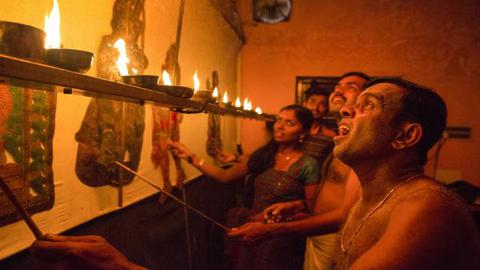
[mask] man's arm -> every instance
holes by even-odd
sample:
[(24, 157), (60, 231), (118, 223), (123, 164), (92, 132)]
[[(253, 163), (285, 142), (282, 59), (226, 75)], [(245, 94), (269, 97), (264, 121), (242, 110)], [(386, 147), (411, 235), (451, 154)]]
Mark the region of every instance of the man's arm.
[(146, 270), (146, 269), (131, 262), (122, 254), (105, 240), (101, 237), (92, 235), (88, 236), (72, 236), (46, 235), (44, 240), (35, 241), (30, 248), (31, 253), (41, 267), (40, 269), (101, 269), (110, 270)]
[(360, 191), (360, 187), (357, 176), (351, 170), (345, 184), (345, 195), (342, 204), (338, 207), (322, 214), (314, 215), (304, 219), (280, 224), (273, 233), (273, 235), (293, 234), (312, 235), (317, 235), (333, 233), (337, 231), (347, 216), (351, 208), (359, 198)]
[(342, 205), (339, 207), (323, 214), (315, 215), (302, 219), (289, 222), (276, 223), (272, 224), (252, 223), (248, 223), (240, 227), (233, 229), (229, 234), (230, 237), (238, 238), (242, 240), (249, 241), (260, 239), (265, 237), (283, 235), (290, 235), (294, 234), (303, 235), (315, 235), (326, 234), (336, 232), (345, 219), (350, 209), (359, 198), (360, 190), (358, 179), (354, 173), (351, 173), (346, 184), (346, 193)]

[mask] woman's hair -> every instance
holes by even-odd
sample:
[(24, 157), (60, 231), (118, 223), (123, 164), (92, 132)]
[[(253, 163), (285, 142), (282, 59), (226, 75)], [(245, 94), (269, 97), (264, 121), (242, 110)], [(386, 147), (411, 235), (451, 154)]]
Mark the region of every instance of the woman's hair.
[[(275, 162), (275, 155), (278, 149), (278, 144), (273, 138), (265, 145), (256, 150), (250, 157), (247, 164), (249, 174), (255, 174), (257, 175), (274, 166)], [(294, 104), (282, 108), (280, 112), (288, 110), (294, 111), (296, 119), (300, 122), (304, 131), (309, 131), (311, 127), (313, 120), (313, 116), (311, 111), (299, 105)]]

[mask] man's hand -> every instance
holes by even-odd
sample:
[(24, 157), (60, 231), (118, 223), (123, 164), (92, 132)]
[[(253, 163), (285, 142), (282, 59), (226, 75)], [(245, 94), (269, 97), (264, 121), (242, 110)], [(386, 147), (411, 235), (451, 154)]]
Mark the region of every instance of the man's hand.
[(275, 225), (268, 225), (263, 223), (257, 222), (250, 222), (238, 227), (230, 229), (232, 230), (228, 233), (228, 237), (232, 238), (236, 238), (243, 241), (256, 241), (266, 237), (273, 231)]
[(40, 269), (83, 269), (126, 270), (133, 270), (146, 269), (132, 263), (102, 237), (98, 236), (73, 236), (45, 235), (44, 239), (40, 241), (35, 241), (30, 248), (31, 253), (39, 263)]
[(288, 221), (292, 220), (293, 216), (296, 214), (306, 210), (305, 205), (302, 200), (297, 200), (295, 201), (291, 201), (279, 203), (274, 204), (268, 207), (263, 211), (264, 217), (267, 223), (276, 223), (284, 221)]

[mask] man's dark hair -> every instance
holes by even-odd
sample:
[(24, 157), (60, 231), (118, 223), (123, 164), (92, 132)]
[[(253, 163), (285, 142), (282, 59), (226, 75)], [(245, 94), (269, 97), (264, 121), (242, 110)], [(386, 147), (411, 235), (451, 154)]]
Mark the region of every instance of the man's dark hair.
[(399, 77), (382, 77), (370, 81), (366, 86), (367, 88), (378, 83), (388, 83), (393, 84), (407, 91), (402, 97), (400, 110), (394, 118), (391, 124), (397, 125), (408, 121), (418, 123), (422, 126), (423, 134), (417, 146), (418, 153), (423, 166), (427, 160), (427, 152), (441, 137), (446, 125), (447, 113), (446, 105), (443, 99), (435, 92), (431, 89), (417, 84)]
[(354, 71), (352, 72), (348, 72), (342, 75), (339, 79), (339, 81), (344, 78), (350, 76), (357, 76), (362, 78), (366, 80), (366, 81), (370, 81), (371, 79), (368, 75), (362, 72)]
[(330, 93), (330, 91), (326, 88), (319, 85), (318, 82), (314, 81), (313, 81), (310, 86), (304, 93), (305, 97), (305, 101), (309, 101), (308, 100), (311, 96), (316, 95), (325, 96), (327, 99), (328, 100)]

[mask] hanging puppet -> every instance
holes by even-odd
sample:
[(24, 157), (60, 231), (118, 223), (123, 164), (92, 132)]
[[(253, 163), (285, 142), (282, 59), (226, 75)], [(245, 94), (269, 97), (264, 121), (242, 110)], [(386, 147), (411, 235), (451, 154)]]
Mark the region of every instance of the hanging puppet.
[[(50, 209), (53, 205), (54, 199), (53, 171), (52, 167), (53, 151), (52, 143), (55, 126), (56, 93), (12, 86), (1, 82), (0, 87), (0, 143), (0, 174), (15, 195), (30, 214)], [(21, 218), (0, 190), (0, 226), (17, 221)]]
[[(92, 99), (89, 105), (80, 129), (74, 137), (79, 142), (76, 165), (76, 174), (83, 183), (90, 186), (117, 185), (129, 184), (133, 179), (134, 175), (126, 172), (111, 162), (119, 161), (136, 171), (139, 165), (143, 140), (144, 124), (144, 107), (136, 104), (104, 99)], [(126, 46), (126, 53), (130, 61), (128, 68), (129, 73), (135, 72), (141, 75), (149, 63), (143, 51), (143, 42), (145, 22), (144, 17), (144, 0), (117, 0), (114, 5), (113, 12), (113, 17), (111, 21), (112, 33), (102, 38), (97, 59), (98, 76), (109, 80), (120, 81), (120, 75), (116, 63), (119, 53), (113, 45), (120, 39), (124, 39)]]
[[(207, 149), (207, 154), (216, 160), (218, 156), (222, 151), (223, 145), (222, 147), (221, 132), (221, 120), (220, 115), (211, 113), (209, 113), (208, 118), (208, 134), (206, 147)], [(218, 75), (217, 71), (212, 71), (212, 83), (207, 78), (207, 89), (212, 91), (216, 86), (218, 89), (219, 82)]]
[[(170, 173), (168, 144), (170, 140), (173, 141), (179, 141), (180, 137), (180, 131), (179, 127), (182, 119), (182, 115), (172, 111), (168, 108), (152, 105), (153, 124), (152, 133), (152, 148), (151, 159), (154, 164), (155, 169), (160, 168), (164, 184), (163, 188), (167, 191), (170, 192), (172, 188), (172, 184), (170, 180)], [(175, 56), (177, 52), (176, 44), (172, 44), (167, 53), (164, 65), (162, 65), (162, 73), (165, 69), (169, 74), (175, 75), (173, 84), (179, 85), (180, 79), (180, 67)], [(182, 187), (186, 177), (180, 161), (177, 157), (173, 156), (176, 170), (176, 185)], [(159, 202), (162, 203), (168, 198), (162, 193), (159, 198)]]

